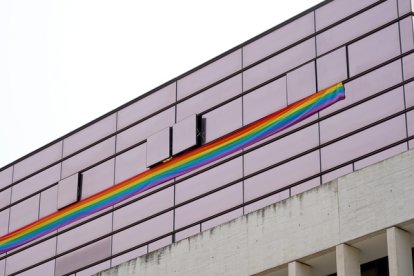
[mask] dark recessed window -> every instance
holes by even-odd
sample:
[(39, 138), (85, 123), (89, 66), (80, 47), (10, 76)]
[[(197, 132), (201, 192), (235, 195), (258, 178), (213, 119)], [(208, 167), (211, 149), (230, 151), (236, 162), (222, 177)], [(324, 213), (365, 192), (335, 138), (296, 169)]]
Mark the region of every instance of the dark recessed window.
[[(387, 276), (389, 275), (388, 262), (388, 257), (383, 257), (385, 258), (378, 259), (361, 265), (361, 276)], [(334, 273), (327, 276), (335, 276), (338, 274)]]

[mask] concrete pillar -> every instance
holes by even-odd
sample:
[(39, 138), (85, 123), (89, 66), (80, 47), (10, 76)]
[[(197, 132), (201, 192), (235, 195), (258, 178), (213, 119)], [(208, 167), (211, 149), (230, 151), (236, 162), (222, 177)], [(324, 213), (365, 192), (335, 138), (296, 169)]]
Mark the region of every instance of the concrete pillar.
[(288, 264), (288, 275), (291, 276), (311, 276), (311, 267), (305, 264), (295, 261)]
[(386, 230), (387, 235), (388, 260), (389, 264), (389, 276), (413, 276), (413, 267), (411, 253), (411, 237), (410, 233), (400, 229), (396, 227), (393, 227)]
[(360, 265), (360, 254), (358, 249), (348, 245), (344, 244), (339, 244), (341, 245), (336, 246), (336, 260), (337, 272), (337, 276), (361, 276)]

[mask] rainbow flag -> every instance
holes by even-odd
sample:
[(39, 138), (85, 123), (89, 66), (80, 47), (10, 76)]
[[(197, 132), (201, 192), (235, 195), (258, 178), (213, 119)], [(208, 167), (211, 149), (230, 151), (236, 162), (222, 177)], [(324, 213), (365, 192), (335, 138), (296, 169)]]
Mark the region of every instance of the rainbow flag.
[(314, 94), (265, 117), (221, 138), (188, 152), (174, 157), (168, 161), (113, 186), (28, 225), (12, 232), (0, 238), (0, 254), (28, 243), (62, 227), (113, 205), (184, 174), (215, 161), (256, 143), (301, 121), (346, 97), (343, 84), (339, 83), (333, 86)]

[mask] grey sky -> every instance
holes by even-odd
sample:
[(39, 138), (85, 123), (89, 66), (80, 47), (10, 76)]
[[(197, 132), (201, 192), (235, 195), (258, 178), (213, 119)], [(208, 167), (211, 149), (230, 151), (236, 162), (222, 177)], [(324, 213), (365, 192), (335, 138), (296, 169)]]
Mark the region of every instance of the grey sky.
[(320, 2), (316, 0), (298, 0), (286, 1), (264, 0), (259, 1), (233, 0), (188, 1), (184, 0), (169, 1), (95, 0), (1, 0), (0, 5), (0, 124), (0, 167), (5, 165), (161, 84)]

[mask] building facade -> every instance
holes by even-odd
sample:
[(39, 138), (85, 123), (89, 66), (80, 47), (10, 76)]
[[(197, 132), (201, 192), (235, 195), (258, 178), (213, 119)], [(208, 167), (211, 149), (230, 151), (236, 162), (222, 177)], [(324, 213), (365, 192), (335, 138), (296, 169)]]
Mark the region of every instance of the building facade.
[(233, 275), (282, 276), (317, 276), (322, 275), (337, 276), (356, 276), (413, 275), (413, 263), (412, 254), (414, 226), (413, 216), (414, 212), (414, 151), (411, 150), (367, 167), (271, 205), (205, 231), (97, 274), (101, 276), (169, 275)]
[[(16, 247), (0, 254), (0, 275), (90, 275), (113, 267), (140, 256), (155, 256), (149, 253), (169, 245), (173, 253), (189, 236), (204, 237), (219, 225), (243, 224), (250, 217), (261, 212), (271, 217), (268, 205), (279, 206), (302, 198), (310, 197), (317, 191), (324, 196), (311, 199), (318, 203), (329, 197), (335, 179), (344, 175), (357, 175), (361, 169), (396, 155), (404, 156), (414, 145), (414, 58), (413, 9), (410, 0), (335, 0), (324, 2), (275, 27), (76, 130), (0, 169), (0, 235), (4, 236), (85, 200), (141, 173), (149, 172), (161, 165), (218, 140), (274, 112), (338, 83), (344, 83), (346, 98), (292, 126), (259, 142), (161, 184)], [(275, 263), (264, 263), (238, 272), (222, 270), (224, 274), (232, 275), (266, 273), (287, 273), (285, 265), (289, 262), (370, 234), (362, 233), (333, 241), (310, 251), (297, 252), (293, 255), (284, 251), (284, 256)], [(414, 214), (407, 210), (413, 216), (381, 226), (388, 227), (414, 218)], [(399, 236), (398, 228), (389, 228), (387, 235)], [(165, 275), (168, 268), (161, 265), (156, 273)], [(336, 268), (322, 272), (328, 274), (338, 272)], [(301, 270), (299, 263), (288, 264)], [(352, 249), (342, 248), (345, 255)], [(262, 245), (256, 253), (265, 252)], [(215, 270), (205, 270), (208, 276)], [(365, 258), (366, 263), (376, 259)]]

